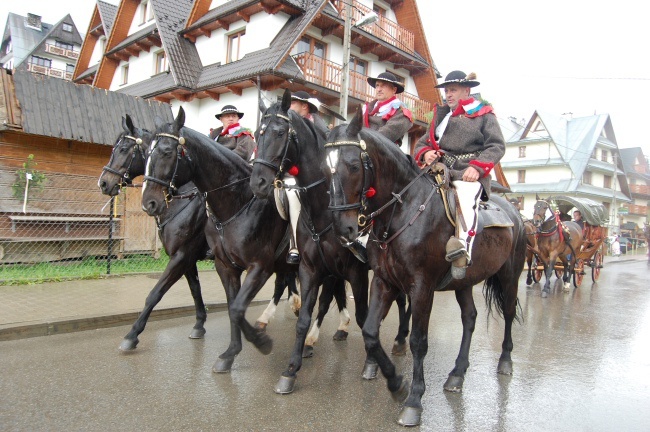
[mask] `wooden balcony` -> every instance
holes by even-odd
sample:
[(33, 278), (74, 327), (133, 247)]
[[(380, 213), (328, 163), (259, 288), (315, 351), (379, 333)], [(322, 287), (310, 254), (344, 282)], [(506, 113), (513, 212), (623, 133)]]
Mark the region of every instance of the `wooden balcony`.
[(634, 185), (630, 184), (629, 186), (631, 194), (632, 193), (646, 195), (650, 195), (650, 186), (646, 185)]
[(624, 207), (628, 209), (628, 214), (631, 215), (640, 215), (644, 216), (648, 215), (648, 207), (646, 206), (636, 205), (626, 204), (622, 207)]
[[(415, 54), (415, 38), (414, 33), (407, 29), (388, 19), (381, 15), (376, 23), (363, 27), (363, 30), (410, 54)], [(356, 1), (353, 1), (351, 21), (353, 25), (364, 16), (372, 12), (372, 9)], [(342, 18), (345, 19), (345, 2), (348, 0), (332, 0), (333, 5), (337, 8)]]
[[(312, 55), (306, 52), (292, 56), (303, 73), (306, 80), (311, 83), (330, 89), (338, 93), (341, 93), (342, 66), (331, 61)], [(413, 113), (415, 120), (419, 120), (426, 123), (430, 122), (430, 114), (432, 111), (432, 104), (410, 93), (404, 92), (398, 96)], [(364, 101), (371, 101), (374, 97), (374, 89), (368, 84), (366, 75), (351, 70), (350, 75), (349, 96)]]
[(45, 51), (52, 54), (72, 59), (77, 60), (79, 56), (79, 52), (72, 50), (61, 48), (54, 45), (49, 44), (45, 44)]
[(45, 66), (29, 63), (28, 66), (28, 71), (57, 78), (68, 80), (72, 80), (72, 72), (67, 72), (63, 70), (59, 69), (50, 68)]

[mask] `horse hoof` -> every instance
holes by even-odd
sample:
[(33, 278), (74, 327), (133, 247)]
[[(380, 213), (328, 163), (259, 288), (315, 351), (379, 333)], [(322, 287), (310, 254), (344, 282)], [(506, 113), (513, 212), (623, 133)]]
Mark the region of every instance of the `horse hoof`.
[(267, 355), (271, 353), (273, 348), (273, 341), (267, 334), (263, 333), (258, 336), (258, 337), (255, 343), (256, 348), (264, 355)]
[(545, 290), (545, 289), (541, 291), (541, 297), (543, 298), (547, 298), (549, 294), (549, 290)]
[(348, 332), (343, 330), (336, 330), (338, 331), (334, 334), (333, 339), (335, 341), (343, 341), (347, 340), (348, 334)]
[(263, 332), (265, 331), (268, 324), (269, 323), (259, 322), (261, 321), (256, 321), (254, 327), (257, 330)]
[(293, 392), (295, 384), (296, 377), (289, 377), (281, 376), (274, 390), (276, 394), (289, 394)]
[(526, 284), (527, 286), (531, 286), (533, 282), (532, 279), (533, 278), (527, 278), (526, 280)]
[(397, 421), (397, 423), (403, 426), (409, 427), (416, 426), (420, 425), (422, 409), (421, 408), (407, 407), (405, 405), (402, 409)]
[(227, 359), (218, 358), (214, 365), (213, 366), (212, 371), (215, 373), (227, 373), (231, 371), (231, 368), (234, 361), (234, 358), (225, 358)]
[(198, 329), (194, 328), (191, 332), (189, 336), (190, 339), (203, 339), (204, 336), (206, 332), (207, 331), (203, 328)]
[(136, 338), (132, 340), (130, 339), (123, 339), (119, 347), (119, 351), (124, 352), (129, 352), (135, 350), (139, 342), (138, 338)]
[(500, 360), (498, 366), (497, 372), (498, 374), (507, 375), (512, 375), (513, 371), (513, 364), (511, 360)]
[(400, 386), (396, 391), (391, 393), (392, 399), (397, 402), (399, 403), (403, 403), (406, 399), (408, 397), (409, 391), (409, 385), (408, 380), (404, 379), (402, 379)]
[(313, 357), (314, 353), (314, 349), (313, 346), (309, 345), (305, 345), (303, 349), (302, 356), (302, 358), (309, 358)]
[(376, 378), (377, 376), (378, 368), (378, 364), (373, 362), (366, 361), (362, 374), (362, 378), (366, 380), (371, 380)]
[(395, 356), (402, 356), (406, 355), (407, 350), (407, 346), (406, 342), (399, 343), (401, 342), (397, 341), (397, 339), (394, 343), (391, 353)]
[(464, 379), (465, 378), (461, 377), (450, 375), (445, 383), (443, 387), (445, 391), (451, 392), (454, 393), (461, 393), (464, 380)]

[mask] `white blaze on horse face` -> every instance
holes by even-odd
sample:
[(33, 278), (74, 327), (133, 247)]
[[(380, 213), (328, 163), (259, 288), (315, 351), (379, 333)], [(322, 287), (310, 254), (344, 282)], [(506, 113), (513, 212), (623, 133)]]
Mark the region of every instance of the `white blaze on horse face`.
[(336, 168), (338, 164), (339, 159), (340, 149), (333, 149), (328, 152), (327, 157), (327, 164), (330, 169), (332, 174), (336, 173)]
[[(147, 159), (145, 171), (145, 176), (150, 176), (150, 166), (151, 156), (158, 140), (154, 139), (151, 142), (149, 152), (149, 156)], [(144, 195), (145, 190), (147, 186), (148, 181), (143, 181), (142, 190), (142, 194)]]

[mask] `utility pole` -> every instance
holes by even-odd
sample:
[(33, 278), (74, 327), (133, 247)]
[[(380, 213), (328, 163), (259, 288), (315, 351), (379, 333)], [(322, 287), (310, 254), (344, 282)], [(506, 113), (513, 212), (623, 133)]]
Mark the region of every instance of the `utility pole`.
[(352, 5), (350, 1), (346, 1), (344, 12), (345, 16), (344, 29), (343, 54), (341, 87), (340, 114), (347, 119), (348, 115), (348, 104), (349, 86), (350, 72), (349, 68), (351, 39), (351, 23)]
[(617, 163), (616, 158), (617, 154), (613, 151), (612, 153), (614, 166), (613, 171), (614, 171), (613, 176), (613, 192), (612, 207), (613, 209), (612, 214), (612, 218), (611, 220), (615, 230), (617, 234), (618, 233), (616, 221), (618, 211), (616, 203), (616, 192), (617, 186), (616, 188), (617, 176)]

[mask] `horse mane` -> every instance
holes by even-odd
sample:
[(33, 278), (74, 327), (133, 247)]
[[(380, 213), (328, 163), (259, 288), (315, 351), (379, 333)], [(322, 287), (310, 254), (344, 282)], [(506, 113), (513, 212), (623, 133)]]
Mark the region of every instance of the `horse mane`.
[(363, 127), (358, 135), (365, 141), (369, 141), (381, 147), (383, 151), (392, 155), (396, 163), (396, 166), (401, 170), (400, 174), (403, 174), (409, 177), (414, 175), (416, 176), (421, 172), (414, 160), (410, 155), (404, 153), (401, 148), (377, 131)]

